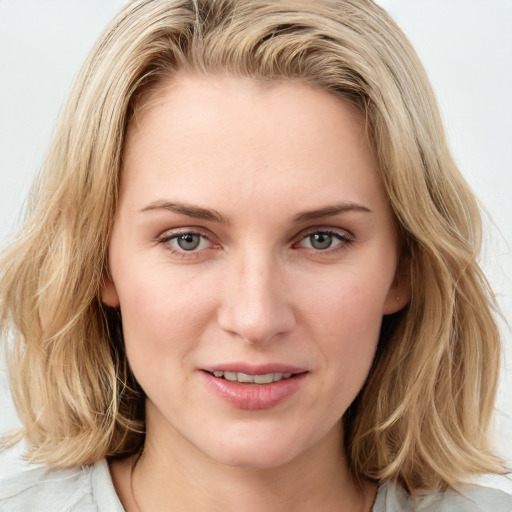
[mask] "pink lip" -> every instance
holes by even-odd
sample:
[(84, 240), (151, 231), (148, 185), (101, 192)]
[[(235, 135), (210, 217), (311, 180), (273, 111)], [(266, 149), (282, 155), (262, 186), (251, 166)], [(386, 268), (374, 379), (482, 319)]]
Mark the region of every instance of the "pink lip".
[[(268, 409), (276, 406), (290, 397), (300, 388), (308, 374), (306, 370), (286, 365), (277, 364), (261, 365), (257, 366), (244, 364), (225, 364), (203, 369), (202, 373), (210, 390), (225, 402), (239, 409), (250, 410), (257, 410)], [(249, 384), (229, 381), (223, 378), (217, 378), (211, 372), (216, 370), (239, 372), (250, 374), (283, 373), (295, 373), (294, 377), (267, 384)]]
[(253, 375), (261, 375), (271, 373), (290, 373), (297, 374), (307, 372), (306, 368), (280, 363), (253, 364), (242, 362), (226, 362), (207, 366), (200, 368), (203, 370), (212, 373), (216, 370), (234, 372), (240, 372)]

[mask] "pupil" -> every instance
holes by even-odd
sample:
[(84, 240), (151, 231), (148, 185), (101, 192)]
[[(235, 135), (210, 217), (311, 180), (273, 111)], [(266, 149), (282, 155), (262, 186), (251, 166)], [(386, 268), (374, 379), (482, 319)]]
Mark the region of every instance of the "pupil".
[(310, 236), (310, 239), (312, 247), (319, 250), (326, 249), (330, 247), (332, 243), (332, 235), (325, 233), (317, 233)]
[(180, 248), (188, 251), (196, 249), (199, 245), (200, 241), (200, 236), (192, 233), (188, 233), (178, 237), (177, 241)]

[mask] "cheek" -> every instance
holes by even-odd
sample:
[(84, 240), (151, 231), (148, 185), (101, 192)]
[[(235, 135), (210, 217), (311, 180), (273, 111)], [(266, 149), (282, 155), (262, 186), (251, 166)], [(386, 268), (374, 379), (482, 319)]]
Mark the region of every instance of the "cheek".
[(369, 278), (362, 279), (355, 275), (347, 276), (338, 282), (331, 281), (327, 293), (313, 293), (309, 295), (307, 306), (310, 332), (314, 332), (314, 337), (323, 353), (322, 358), (330, 376), (329, 382), (332, 386), (333, 400), (342, 401), (339, 405), (341, 412), (345, 410), (355, 397), (364, 383), (373, 362), (381, 328), (383, 303), (385, 299), (386, 286), (377, 286), (375, 282)]
[[(325, 394), (329, 397), (327, 401), (333, 409), (335, 418), (341, 418), (360, 392), (367, 378), (373, 363), (378, 343), (381, 322), (377, 319), (373, 318), (368, 321), (353, 322), (353, 317), (343, 316), (346, 321), (339, 324), (340, 330), (337, 336), (330, 339), (331, 345), (328, 350), (329, 358), (327, 365)], [(351, 311), (346, 311), (348, 316)]]
[(325, 325), (330, 324), (330, 329), (325, 335), (325, 339), (330, 341), (330, 346), (328, 352), (332, 355), (334, 363), (333, 367), (339, 378), (343, 380), (344, 385), (351, 386), (353, 382), (359, 388), (364, 381), (373, 361), (379, 337), (382, 319), (380, 304), (376, 302), (372, 305), (369, 301), (363, 300), (361, 296), (351, 296), (340, 299), (328, 312), (330, 321), (324, 320)]
[(158, 275), (145, 274), (136, 276), (129, 280), (125, 280), (119, 294), (124, 336), (127, 354), (134, 371), (138, 368), (153, 368), (174, 362), (185, 359), (196, 343), (204, 323), (208, 321), (212, 307), (205, 294), (198, 289), (196, 279), (182, 280), (168, 272), (159, 272)]
[(369, 337), (373, 339), (379, 330), (382, 319), (384, 305), (388, 292), (390, 278), (384, 280), (367, 268), (360, 269), (358, 268), (331, 274), (322, 279), (305, 283), (300, 287), (308, 293), (303, 295), (303, 305), (302, 309), (319, 328), (330, 338), (337, 336), (341, 339), (359, 339), (363, 341)]

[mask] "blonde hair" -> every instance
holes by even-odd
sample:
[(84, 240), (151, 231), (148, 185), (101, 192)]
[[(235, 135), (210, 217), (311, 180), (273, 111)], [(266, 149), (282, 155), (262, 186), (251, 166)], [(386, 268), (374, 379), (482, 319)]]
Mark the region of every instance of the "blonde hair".
[(364, 112), (400, 235), (402, 271), (408, 273), (413, 293), (409, 305), (399, 313), (384, 318), (377, 356), (364, 388), (345, 415), (345, 442), (350, 467), (357, 477), (398, 481), (410, 491), (454, 485), (471, 473), (502, 472), (500, 461), (489, 451), (487, 433), (495, 397), (500, 356), (500, 338), (493, 316), (493, 298), (477, 262), (480, 246), (481, 221), (477, 202), (450, 156), (436, 103), (425, 73), (406, 37), (384, 11), (369, 0), (136, 0), (129, 3), (106, 30), (83, 67), (58, 124), (47, 158), (32, 192), (26, 223), (2, 259), (0, 318), (5, 339), (14, 340), (8, 354), (13, 397), (24, 428), (13, 440), (28, 439), (30, 460), (60, 467), (92, 463), (106, 456), (122, 456), (137, 452), (144, 440), (144, 396), (131, 373), (124, 354), (122, 331), (117, 313), (101, 304), (100, 290), (107, 271), (107, 249), (117, 200), (124, 138), (128, 124), (149, 93), (178, 71), (246, 76), (262, 82), (297, 80), (317, 86), (357, 105)]

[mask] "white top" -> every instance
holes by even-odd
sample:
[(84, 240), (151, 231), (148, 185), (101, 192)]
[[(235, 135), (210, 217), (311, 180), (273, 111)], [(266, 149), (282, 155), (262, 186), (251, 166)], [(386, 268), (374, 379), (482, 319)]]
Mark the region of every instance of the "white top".
[[(125, 512), (116, 494), (106, 460), (97, 464), (69, 469), (55, 469), (35, 468), (0, 481), (0, 512)], [(452, 490), (442, 493), (431, 494), (418, 498), (411, 498), (403, 489), (387, 483), (379, 485), (376, 501), (371, 512), (512, 512), (512, 496), (500, 490), (474, 485), (463, 486), (456, 491)]]

